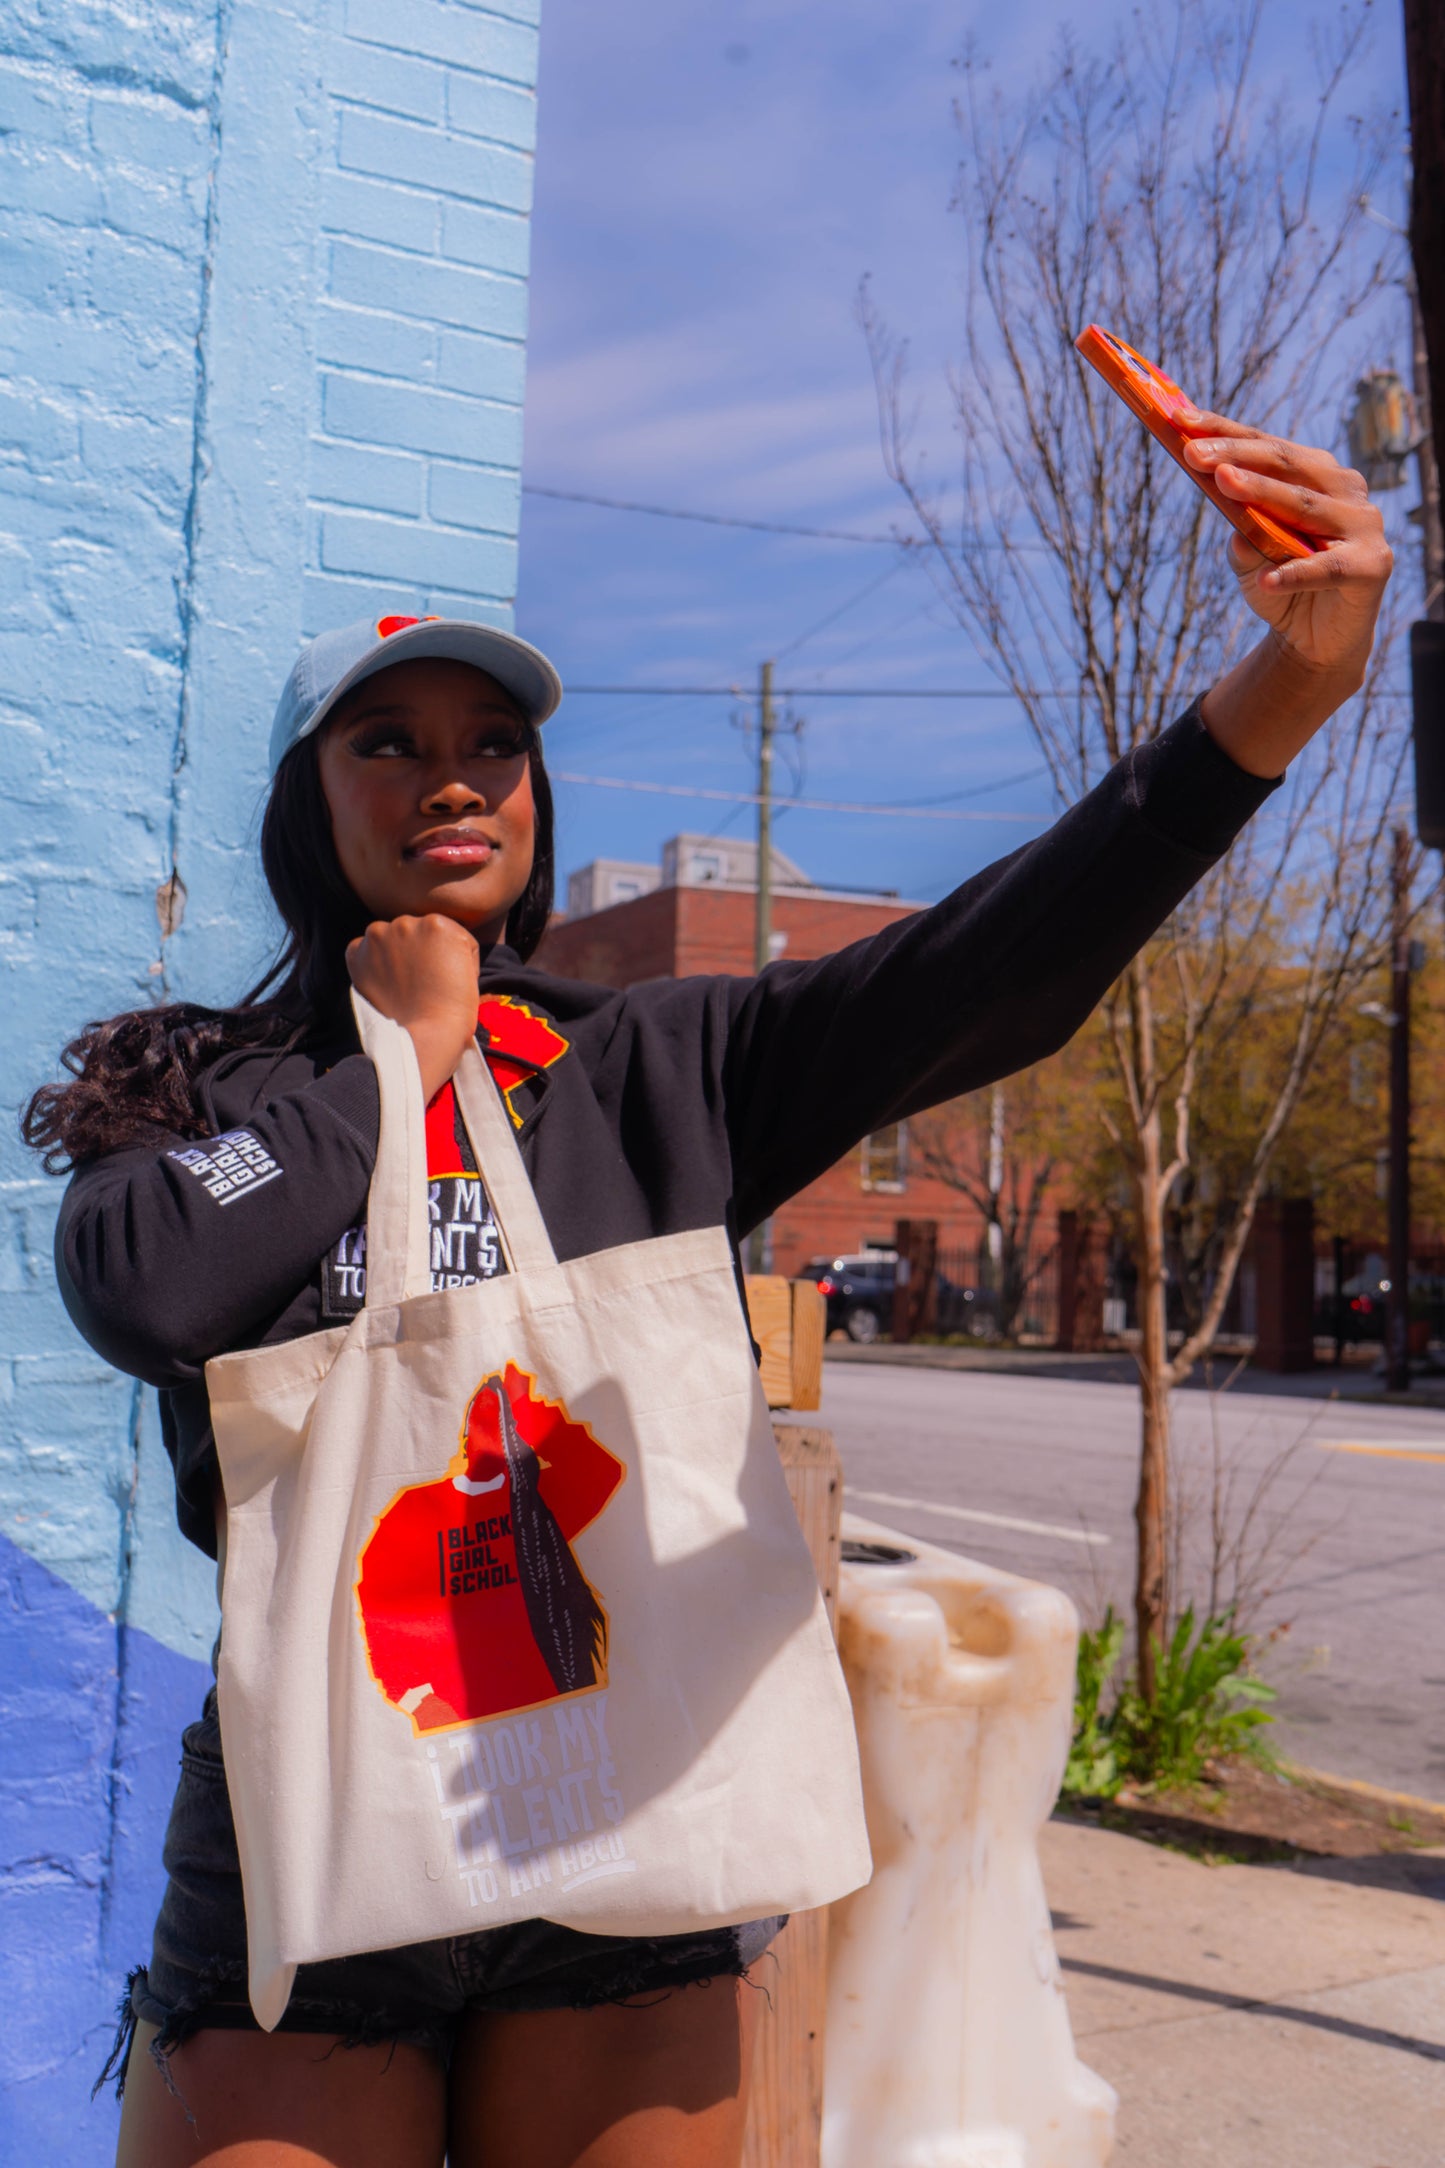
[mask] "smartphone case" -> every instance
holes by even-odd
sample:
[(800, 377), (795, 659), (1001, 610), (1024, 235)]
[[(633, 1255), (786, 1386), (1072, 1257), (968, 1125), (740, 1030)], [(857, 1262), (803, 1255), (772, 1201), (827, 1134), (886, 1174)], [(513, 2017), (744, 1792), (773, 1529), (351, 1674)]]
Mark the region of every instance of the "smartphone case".
[(1179, 410), (1193, 404), (1177, 384), (1120, 338), (1097, 325), (1089, 325), (1074, 341), (1077, 350), (1098, 372), (1203, 493), (1254, 548), (1276, 564), (1309, 557), (1321, 547), (1259, 509), (1237, 503), (1220, 492), (1214, 478), (1185, 464), (1182, 450), (1190, 435), (1176, 420)]

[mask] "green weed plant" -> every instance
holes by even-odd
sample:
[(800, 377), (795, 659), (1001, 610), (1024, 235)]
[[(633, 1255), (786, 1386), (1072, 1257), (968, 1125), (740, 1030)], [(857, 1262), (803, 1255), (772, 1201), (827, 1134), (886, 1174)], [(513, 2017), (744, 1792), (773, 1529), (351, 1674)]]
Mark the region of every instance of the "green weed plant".
[(1250, 1672), (1251, 1642), (1227, 1613), (1197, 1622), (1192, 1605), (1180, 1617), (1166, 1647), (1155, 1644), (1156, 1689), (1151, 1701), (1141, 1696), (1134, 1673), (1125, 1676), (1109, 1706), (1108, 1697), (1123, 1654), (1126, 1627), (1110, 1605), (1099, 1628), (1081, 1633), (1077, 1664), (1073, 1738), (1062, 1787), (1065, 1794), (1112, 1798), (1127, 1784), (1149, 1791), (1185, 1790), (1205, 1782), (1212, 1764), (1231, 1758), (1263, 1754), (1262, 1728), (1273, 1722), (1274, 1690)]

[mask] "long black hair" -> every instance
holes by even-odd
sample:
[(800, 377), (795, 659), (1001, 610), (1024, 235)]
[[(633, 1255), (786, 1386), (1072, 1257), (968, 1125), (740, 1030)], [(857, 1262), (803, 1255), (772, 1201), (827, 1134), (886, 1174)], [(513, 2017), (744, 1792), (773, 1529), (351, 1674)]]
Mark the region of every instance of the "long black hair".
[[(266, 976), (232, 1009), (217, 1010), (189, 1003), (159, 1005), (86, 1025), (60, 1055), (69, 1080), (42, 1086), (32, 1095), (21, 1118), (21, 1132), (52, 1173), (142, 1141), (159, 1129), (184, 1136), (204, 1136), (211, 1128), (197, 1088), (204, 1071), (228, 1052), (261, 1047), (287, 1048), (345, 1031), (350, 984), (344, 956), (348, 943), (364, 931), (370, 915), (352, 890), (337, 857), (320, 775), (316, 733), (297, 742), (280, 765), (269, 795), (261, 830), (261, 866), (287, 935)], [(551, 915), (554, 887), (554, 806), (536, 728), (524, 723), (535, 817), (533, 870), (507, 920), (506, 939), (524, 961), (535, 952)]]

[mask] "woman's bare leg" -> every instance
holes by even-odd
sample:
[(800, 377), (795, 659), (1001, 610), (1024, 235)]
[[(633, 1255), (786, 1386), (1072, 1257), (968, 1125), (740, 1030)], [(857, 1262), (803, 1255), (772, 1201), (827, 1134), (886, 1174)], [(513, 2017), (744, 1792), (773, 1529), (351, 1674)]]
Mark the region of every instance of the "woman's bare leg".
[(148, 2051), (157, 2028), (140, 2023), (129, 2055), (117, 2168), (442, 2168), (445, 2148), (446, 2077), (439, 2060), (415, 2045), (347, 2048), (334, 2036), (200, 2029), (171, 2055), (171, 2074), (183, 2102), (169, 2092)]
[(451, 2168), (736, 2168), (741, 2156), (758, 1992), (738, 1980), (719, 1978), (653, 1998), (589, 2010), (471, 2016), (458, 2039), (451, 2077)]

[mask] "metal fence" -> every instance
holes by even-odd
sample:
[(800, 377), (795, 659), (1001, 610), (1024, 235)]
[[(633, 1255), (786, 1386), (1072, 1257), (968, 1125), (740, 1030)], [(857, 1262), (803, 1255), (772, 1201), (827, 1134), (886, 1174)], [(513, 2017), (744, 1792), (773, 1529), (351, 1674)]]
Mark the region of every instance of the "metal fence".
[[(1138, 1327), (1136, 1270), (1121, 1242), (1100, 1223), (1091, 1228), (1061, 1212), (1058, 1225), (1005, 1275), (1004, 1263), (986, 1241), (937, 1248), (929, 1290), (913, 1306), (915, 1336), (1012, 1341), (1085, 1350), (1113, 1345)], [(1316, 1238), (1313, 1276), (1313, 1328), (1316, 1341), (1334, 1338), (1341, 1344), (1383, 1340), (1388, 1291), (1383, 1254), (1369, 1242), (1335, 1239), (1327, 1249)], [(1411, 1262), (1410, 1313), (1413, 1354), (1445, 1343), (1445, 1253), (1418, 1246)], [(1252, 1244), (1242, 1260), (1218, 1329), (1221, 1344), (1252, 1343), (1261, 1329), (1257, 1258)], [(1171, 1275), (1165, 1298), (1170, 1335), (1183, 1334), (1194, 1321), (1179, 1280)]]
[(941, 1335), (963, 1334), (987, 1340), (1008, 1337), (1051, 1342), (1057, 1338), (1059, 1325), (1059, 1245), (1054, 1243), (1018, 1261), (1017, 1279), (1022, 1282), (1022, 1294), (1010, 1299), (1001, 1265), (985, 1245), (939, 1249), (932, 1301), (933, 1329)]

